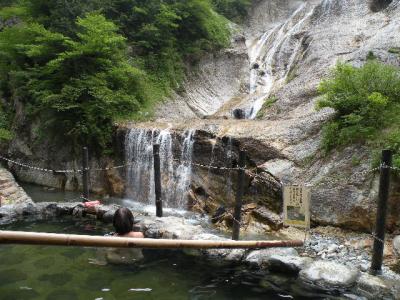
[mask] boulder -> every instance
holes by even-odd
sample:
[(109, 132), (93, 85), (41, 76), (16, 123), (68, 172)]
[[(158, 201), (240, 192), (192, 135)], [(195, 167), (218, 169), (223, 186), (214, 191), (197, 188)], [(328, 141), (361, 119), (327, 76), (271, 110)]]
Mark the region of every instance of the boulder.
[(14, 206), (12, 205), (7, 205), (0, 207), (0, 225), (8, 224), (12, 222), (17, 216), (16, 211), (15, 213)]
[(246, 118), (246, 114), (244, 109), (238, 109), (240, 108), (233, 110), (233, 117), (236, 119), (244, 119)]
[(298, 252), (293, 248), (272, 248), (274, 249), (269, 249), (257, 250), (250, 252), (245, 259), (245, 262), (254, 267), (263, 268), (267, 267), (270, 259), (272, 255), (289, 256), (298, 256)]
[(304, 268), (309, 264), (312, 263), (312, 259), (308, 257), (304, 257), (289, 255), (271, 255), (268, 261), (268, 269), (274, 272), (286, 273), (296, 275)]
[(381, 276), (374, 276), (364, 273), (359, 277), (357, 284), (357, 289), (356, 287), (357, 293), (361, 294), (369, 299), (380, 299), (385, 298), (392, 299), (394, 295), (391, 295), (391, 289), (393, 285), (392, 283), (386, 280)]
[(158, 218), (152, 217), (143, 218), (141, 225), (143, 229), (145, 237), (153, 238), (174, 239), (193, 239), (197, 235), (203, 233), (203, 229), (198, 225), (193, 225), (188, 221), (182, 218), (169, 216), (169, 217)]
[(315, 261), (310, 264), (300, 271), (299, 276), (300, 280), (305, 284), (315, 286), (324, 289), (333, 289), (337, 288), (339, 289), (352, 287), (356, 282), (359, 276), (359, 271), (338, 263), (329, 261), (321, 261)]
[(264, 207), (260, 207), (256, 209), (255, 209), (252, 213), (256, 219), (268, 225), (271, 229), (276, 230), (280, 230), (283, 226), (283, 220), (280, 215), (277, 214), (271, 211)]

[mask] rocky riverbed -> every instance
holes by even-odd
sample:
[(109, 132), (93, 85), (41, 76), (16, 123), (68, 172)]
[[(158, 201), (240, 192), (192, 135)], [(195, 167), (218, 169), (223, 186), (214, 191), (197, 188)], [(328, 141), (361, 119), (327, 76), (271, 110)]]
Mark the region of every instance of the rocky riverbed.
[[(313, 290), (317, 289), (344, 294), (349, 299), (400, 299), (400, 276), (389, 268), (395, 261), (390, 238), (385, 251), (385, 264), (382, 276), (374, 276), (367, 274), (370, 263), (372, 238), (368, 235), (344, 231), (336, 228), (326, 227), (318, 227), (313, 229), (308, 233), (306, 239), (304, 232), (293, 228), (284, 228), (262, 238), (273, 239), (292, 239), (305, 238), (305, 245), (296, 249), (292, 248), (280, 248), (257, 250), (250, 250), (238, 249), (234, 250), (222, 249), (196, 250), (185, 250), (186, 255), (202, 256), (217, 264), (243, 264), (251, 268), (272, 272), (285, 273), (291, 276), (297, 276), (297, 280), (306, 288)], [(22, 218), (43, 219), (71, 215), (76, 218), (92, 218), (108, 223), (112, 221), (112, 217), (118, 206), (99, 206), (95, 208), (86, 208), (80, 203), (37, 203), (27, 202), (10, 205), (6, 205), (0, 208), (0, 225), (11, 223)], [(207, 223), (202, 222), (194, 216), (190, 218), (171, 216), (158, 218), (142, 212), (133, 212), (140, 221), (139, 225), (145, 236), (150, 238), (220, 240), (227, 239), (226, 235), (214, 229)], [(398, 243), (398, 238), (394, 238), (394, 244)]]

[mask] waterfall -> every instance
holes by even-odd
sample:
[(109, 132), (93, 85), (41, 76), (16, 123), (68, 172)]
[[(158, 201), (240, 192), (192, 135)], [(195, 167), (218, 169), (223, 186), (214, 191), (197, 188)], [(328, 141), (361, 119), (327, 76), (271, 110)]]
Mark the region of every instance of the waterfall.
[(217, 141), (218, 140), (214, 140), (212, 143), (211, 154), (209, 165), (208, 171), (207, 174), (207, 179), (210, 183), (211, 177), (211, 167), (213, 166), (215, 157), (215, 148)]
[(182, 137), (183, 141), (179, 152), (180, 157), (174, 157), (174, 149), (173, 136), (169, 130), (158, 130), (150, 129), (132, 128), (127, 133), (125, 139), (125, 154), (127, 162), (133, 164), (126, 170), (126, 193), (127, 197), (135, 201), (147, 204), (155, 204), (153, 157), (153, 144), (160, 144), (160, 160), (162, 187), (162, 198), (165, 207), (185, 208), (187, 193), (190, 188), (192, 155), (193, 150), (195, 130), (189, 130), (184, 133)]
[(194, 141), (193, 136), (196, 131), (192, 129), (185, 132), (184, 141), (182, 146), (181, 155), (181, 159), (179, 164), (176, 170), (175, 176), (176, 180), (176, 192), (175, 194), (177, 206), (184, 209), (186, 202), (187, 192), (190, 186), (191, 173), (192, 169), (192, 157)]
[[(291, 52), (288, 60), (284, 62), (277, 61), (277, 57), (285, 44), (291, 42), (290, 40), (294, 35), (302, 30), (307, 22), (314, 13), (314, 9), (307, 11), (308, 7), (306, 3), (302, 3), (285, 22), (277, 25), (263, 33), (260, 38), (249, 47), (249, 56), (251, 69), (250, 74), (250, 86), (249, 91), (251, 107), (246, 110), (246, 118), (250, 119), (254, 119), (261, 108), (264, 102), (270, 95), (274, 84), (279, 83), (285, 80), (296, 62), (296, 58), (301, 47), (301, 41), (297, 43)], [(279, 72), (275, 69), (280, 62), (282, 66), (283, 72)], [(329, 0), (325, 4), (329, 10)]]
[[(156, 140), (156, 143), (160, 145), (160, 163), (162, 183), (163, 188), (162, 189), (162, 198), (168, 205), (174, 203), (174, 193), (171, 192), (174, 191), (174, 165), (173, 150), (172, 148), (173, 144), (173, 140), (170, 131), (166, 129), (161, 131)], [(153, 167), (150, 171), (153, 172)], [(155, 195), (152, 199), (155, 199)]]
[(154, 173), (148, 170), (152, 170), (153, 160), (153, 151), (152, 147), (154, 134), (154, 130), (149, 131), (140, 129), (131, 129), (126, 136), (125, 141), (125, 150), (127, 163), (128, 162), (133, 164), (129, 167), (128, 167), (126, 172), (127, 184), (127, 193), (129, 197), (144, 203), (149, 203), (153, 198), (154, 193), (152, 185), (149, 183), (153, 180)]

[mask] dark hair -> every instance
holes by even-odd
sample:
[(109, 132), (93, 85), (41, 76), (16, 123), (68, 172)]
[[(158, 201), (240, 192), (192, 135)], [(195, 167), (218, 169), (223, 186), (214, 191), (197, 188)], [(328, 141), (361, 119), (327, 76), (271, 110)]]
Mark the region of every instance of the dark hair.
[(132, 212), (127, 208), (119, 208), (115, 213), (113, 219), (113, 224), (115, 228), (117, 234), (122, 235), (130, 232), (133, 230), (134, 218)]

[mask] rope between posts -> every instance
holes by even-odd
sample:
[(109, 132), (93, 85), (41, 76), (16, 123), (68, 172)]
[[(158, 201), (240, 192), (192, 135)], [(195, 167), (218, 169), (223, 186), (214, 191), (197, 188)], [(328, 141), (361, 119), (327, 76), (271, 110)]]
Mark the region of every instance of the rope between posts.
[(376, 233), (371, 233), (370, 236), (374, 239), (382, 243), (383, 244), (385, 244), (384, 240), (381, 239), (374, 234)]
[(246, 166), (242, 168), (238, 166), (236, 167), (228, 167), (218, 166), (206, 165), (189, 161), (183, 161), (179, 159), (172, 159), (176, 162), (184, 163), (203, 168), (208, 169), (212, 169), (229, 171), (236, 170), (242, 170), (246, 171), (247, 169), (247, 167)]
[[(73, 169), (53, 169), (43, 168), (31, 165), (14, 160), (8, 158), (0, 155), (0, 159), (19, 166), (30, 169), (38, 171), (56, 173), (81, 173), (86, 170), (89, 171), (106, 171), (115, 169), (119, 169), (131, 166), (135, 164), (135, 162), (128, 163), (116, 166), (110, 167), (101, 168)], [(256, 173), (250, 171), (246, 166), (242, 168), (238, 166), (234, 167), (214, 166), (210, 165), (206, 165), (189, 161), (183, 161), (179, 159), (172, 159), (176, 162), (185, 163), (194, 166), (207, 169), (211, 169), (225, 171), (234, 171), (241, 170), (248, 171), (252, 177), (259, 179), (263, 181), (272, 182), (268, 178), (261, 176)], [(383, 164), (378, 167), (369, 170), (365, 170), (360, 172), (355, 173), (352, 175), (362, 175), (364, 176), (374, 172), (378, 171), (382, 168), (388, 168), (393, 171), (400, 172), (400, 168), (397, 167), (387, 166)], [(281, 185), (284, 184), (281, 182), (277, 182)]]
[(73, 169), (60, 169), (62, 170), (44, 168), (33, 166), (26, 163), (22, 163), (15, 160), (10, 159), (0, 155), (0, 159), (1, 159), (10, 163), (29, 169), (43, 172), (56, 173), (81, 173), (84, 171), (105, 171), (124, 168), (130, 166), (134, 164), (134, 162), (129, 163), (117, 166), (103, 168), (99, 168)]
[(5, 157), (0, 155), (0, 159), (19, 166), (30, 169), (44, 172), (59, 173), (80, 173), (83, 171), (81, 170), (72, 170), (74, 169), (66, 170), (59, 170), (43, 168), (38, 167), (26, 164), (27, 163), (21, 163), (17, 161), (9, 159)]

